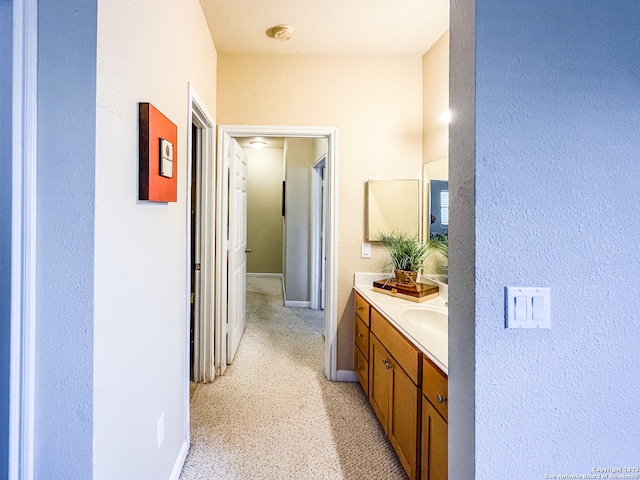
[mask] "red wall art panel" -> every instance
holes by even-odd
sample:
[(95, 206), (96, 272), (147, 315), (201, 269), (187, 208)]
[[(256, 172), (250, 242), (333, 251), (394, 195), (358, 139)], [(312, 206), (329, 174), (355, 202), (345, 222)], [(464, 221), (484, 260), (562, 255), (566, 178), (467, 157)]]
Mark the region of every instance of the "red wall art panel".
[(177, 126), (152, 105), (148, 103), (139, 103), (139, 199), (158, 202), (177, 202)]

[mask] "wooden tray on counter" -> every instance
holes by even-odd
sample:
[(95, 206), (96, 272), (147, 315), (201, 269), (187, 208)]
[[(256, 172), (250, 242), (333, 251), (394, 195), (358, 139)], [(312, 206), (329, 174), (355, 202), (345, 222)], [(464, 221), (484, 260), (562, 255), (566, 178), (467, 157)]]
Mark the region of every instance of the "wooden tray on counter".
[(397, 283), (392, 279), (381, 279), (383, 280), (373, 281), (373, 287), (374, 291), (381, 293), (415, 302), (423, 302), (438, 297), (439, 293), (439, 287), (436, 285), (422, 283), (412, 284)]

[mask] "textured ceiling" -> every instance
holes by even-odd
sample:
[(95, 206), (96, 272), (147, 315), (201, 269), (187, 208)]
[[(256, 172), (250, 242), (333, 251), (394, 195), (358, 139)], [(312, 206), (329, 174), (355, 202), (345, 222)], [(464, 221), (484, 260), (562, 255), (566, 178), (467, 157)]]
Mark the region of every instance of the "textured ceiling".
[[(449, 0), (200, 0), (218, 53), (346, 55), (423, 55), (447, 29), (449, 24)], [(284, 42), (276, 40), (271, 36), (271, 28), (281, 24), (289, 24), (293, 29), (293, 39)]]

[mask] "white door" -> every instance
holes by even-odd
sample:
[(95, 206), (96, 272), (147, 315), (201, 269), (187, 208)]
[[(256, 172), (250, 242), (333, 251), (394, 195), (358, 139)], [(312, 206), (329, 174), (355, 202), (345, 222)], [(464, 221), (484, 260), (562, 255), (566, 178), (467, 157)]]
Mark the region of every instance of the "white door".
[(201, 139), (200, 132), (196, 125), (192, 123), (191, 139), (192, 151), (191, 192), (191, 252), (192, 258), (190, 267), (192, 276), (191, 281), (191, 317), (190, 324), (191, 336), (190, 340), (191, 350), (191, 379), (195, 382), (203, 382), (203, 373), (201, 369), (201, 355), (200, 340), (202, 339), (201, 328), (202, 301), (201, 288), (201, 250), (202, 228), (201, 216), (202, 212), (201, 167)]
[(229, 256), (228, 267), (228, 276), (227, 359), (227, 363), (232, 363), (246, 325), (246, 256), (248, 252), (246, 238), (247, 201), (247, 156), (235, 139), (233, 139), (230, 150), (229, 161), (229, 217), (228, 230), (229, 234), (228, 247)]

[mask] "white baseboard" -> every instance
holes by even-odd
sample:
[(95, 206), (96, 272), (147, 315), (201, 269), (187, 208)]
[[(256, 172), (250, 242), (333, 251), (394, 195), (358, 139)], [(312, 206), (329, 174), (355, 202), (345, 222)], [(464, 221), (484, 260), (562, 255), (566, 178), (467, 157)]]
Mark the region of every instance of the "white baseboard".
[(358, 378), (356, 372), (352, 370), (338, 370), (337, 373), (336, 381), (341, 382), (357, 382)]
[(179, 480), (179, 478), (185, 462), (189, 447), (187, 441), (183, 441), (180, 451), (177, 458), (170, 476), (170, 480)]
[(306, 308), (310, 308), (312, 302), (308, 301), (291, 301), (285, 300), (285, 306), (288, 307)]

